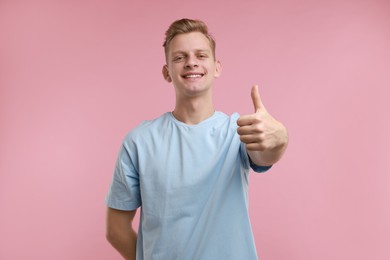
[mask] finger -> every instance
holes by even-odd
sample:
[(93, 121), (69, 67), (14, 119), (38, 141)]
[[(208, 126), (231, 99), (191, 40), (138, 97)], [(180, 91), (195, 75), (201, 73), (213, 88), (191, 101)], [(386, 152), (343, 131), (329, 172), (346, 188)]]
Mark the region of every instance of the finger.
[(259, 134), (260, 134), (264, 132), (264, 131), (261, 127), (251, 124), (253, 125), (248, 125), (242, 126), (237, 128), (237, 133), (240, 135)]
[(255, 84), (252, 88), (251, 93), (252, 100), (254, 105), (255, 112), (258, 112), (263, 106), (258, 89), (258, 86), (256, 85)]
[(240, 138), (241, 141), (246, 144), (256, 143), (260, 143), (262, 141), (260, 137), (255, 135), (241, 135)]
[(240, 116), (238, 120), (237, 121), (237, 125), (240, 126), (251, 125), (251, 124), (260, 122), (259, 118), (254, 114), (249, 114), (251, 115), (246, 115)]
[(253, 134), (253, 129), (251, 125), (245, 125), (247, 126), (242, 126), (237, 128), (237, 133), (240, 135), (244, 135)]
[(250, 143), (246, 144), (246, 149), (249, 151), (264, 151), (266, 149), (264, 145), (261, 143)]

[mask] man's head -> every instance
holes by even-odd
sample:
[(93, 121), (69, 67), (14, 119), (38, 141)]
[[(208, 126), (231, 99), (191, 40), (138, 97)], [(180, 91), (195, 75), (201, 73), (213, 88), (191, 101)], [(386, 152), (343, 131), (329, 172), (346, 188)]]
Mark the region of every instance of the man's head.
[(163, 67), (162, 72), (164, 79), (168, 82), (172, 82), (176, 91), (177, 97), (192, 96), (197, 96), (210, 93), (211, 88), (214, 78), (219, 77), (221, 70), (220, 62), (215, 59), (215, 41), (208, 32), (206, 24), (198, 20), (182, 19), (174, 22), (169, 28), (166, 33), (166, 38), (164, 44), (166, 59), (166, 63)]
[(166, 59), (167, 59), (169, 51), (169, 46), (173, 38), (178, 35), (193, 32), (199, 32), (203, 34), (208, 40), (213, 54), (213, 58), (215, 59), (215, 52), (216, 44), (214, 38), (209, 34), (207, 25), (203, 22), (199, 20), (196, 20), (184, 18), (184, 19), (177, 20), (171, 24), (165, 34), (165, 40), (163, 44)]

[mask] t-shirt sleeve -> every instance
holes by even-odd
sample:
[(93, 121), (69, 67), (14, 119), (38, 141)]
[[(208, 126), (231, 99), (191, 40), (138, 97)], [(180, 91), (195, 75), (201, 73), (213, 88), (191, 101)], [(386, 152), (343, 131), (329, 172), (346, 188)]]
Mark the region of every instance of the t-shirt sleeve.
[(106, 199), (106, 203), (108, 207), (120, 210), (134, 210), (141, 206), (141, 200), (139, 184), (139, 175), (131, 157), (130, 148), (123, 144), (120, 150), (117, 158), (114, 172), (111, 185), (108, 193)]

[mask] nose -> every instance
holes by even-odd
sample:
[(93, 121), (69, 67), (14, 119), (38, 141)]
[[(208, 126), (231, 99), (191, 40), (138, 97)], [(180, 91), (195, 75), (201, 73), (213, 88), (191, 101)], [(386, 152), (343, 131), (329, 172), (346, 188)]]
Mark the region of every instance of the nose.
[(189, 55), (186, 61), (185, 67), (186, 69), (190, 69), (198, 67), (198, 62), (195, 56), (194, 55), (190, 55), (190, 57)]

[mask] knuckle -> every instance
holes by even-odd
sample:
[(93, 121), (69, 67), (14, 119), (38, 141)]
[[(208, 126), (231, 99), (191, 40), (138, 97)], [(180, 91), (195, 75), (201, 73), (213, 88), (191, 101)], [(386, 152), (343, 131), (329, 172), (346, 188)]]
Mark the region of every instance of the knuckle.
[(256, 148), (255, 150), (252, 144), (246, 144), (246, 149), (250, 151), (256, 150)]
[(255, 114), (254, 113), (253, 122), (258, 123), (260, 123), (262, 120), (262, 118), (260, 114)]
[(267, 140), (266, 139), (266, 135), (263, 131), (259, 134), (259, 138), (263, 141)]
[(256, 133), (262, 133), (263, 132), (263, 128), (261, 124), (255, 124), (257, 125), (253, 125), (253, 131)]

